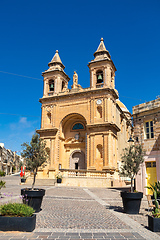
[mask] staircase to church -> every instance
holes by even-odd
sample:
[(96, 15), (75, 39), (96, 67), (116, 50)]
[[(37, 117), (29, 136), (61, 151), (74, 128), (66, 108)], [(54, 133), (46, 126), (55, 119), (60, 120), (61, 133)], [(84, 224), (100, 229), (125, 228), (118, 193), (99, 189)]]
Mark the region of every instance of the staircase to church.
[[(36, 187), (37, 185), (40, 186), (55, 186), (56, 180), (57, 179), (36, 179), (35, 184)], [(27, 178), (26, 183), (28, 185), (32, 185), (33, 180), (33, 176), (31, 176)]]

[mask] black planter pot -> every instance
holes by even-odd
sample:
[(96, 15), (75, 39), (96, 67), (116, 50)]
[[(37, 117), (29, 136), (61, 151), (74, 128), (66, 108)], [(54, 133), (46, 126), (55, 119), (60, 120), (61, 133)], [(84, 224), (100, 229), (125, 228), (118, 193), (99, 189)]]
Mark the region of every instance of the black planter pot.
[(28, 189), (21, 189), (21, 195), (24, 196), (23, 199), (23, 203), (24, 203), (32, 207), (35, 211), (35, 212), (39, 212), (41, 210), (41, 206), (43, 198), (43, 197), (45, 194), (45, 190), (43, 189), (35, 189), (31, 190), (31, 188), (26, 188)]
[(62, 181), (62, 179), (58, 178), (57, 181), (57, 183), (61, 183)]
[(0, 230), (3, 231), (20, 231), (31, 232), (35, 229), (36, 223), (36, 214), (32, 214), (34, 215), (30, 217), (12, 217), (0, 216)]
[(148, 226), (151, 231), (156, 232), (160, 232), (160, 218), (155, 218), (149, 215), (148, 216)]
[(123, 201), (123, 204), (124, 212), (130, 214), (138, 214), (140, 209), (141, 201), (141, 200), (143, 197), (143, 193), (139, 192), (137, 193), (121, 192), (121, 196)]
[(22, 178), (21, 179), (21, 183), (25, 183), (26, 181), (26, 179)]

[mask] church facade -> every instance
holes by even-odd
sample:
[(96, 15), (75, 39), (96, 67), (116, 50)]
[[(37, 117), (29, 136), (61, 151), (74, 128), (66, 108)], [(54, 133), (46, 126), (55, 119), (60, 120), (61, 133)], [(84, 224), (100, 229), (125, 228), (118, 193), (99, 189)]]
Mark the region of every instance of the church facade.
[(127, 146), (127, 142), (132, 132), (131, 115), (123, 103), (119, 100), (119, 96), (118, 92), (115, 88), (115, 76), (116, 68), (106, 47), (102, 38), (97, 50), (94, 54), (94, 59), (88, 63), (90, 74), (90, 86), (84, 89), (78, 82), (78, 74), (74, 71), (73, 80), (73, 84), (70, 90), (67, 86), (70, 79), (64, 70), (64, 66), (57, 50), (49, 65), (49, 69), (42, 73), (44, 78), (44, 89), (43, 96), (40, 100), (42, 106), (41, 129), (37, 130), (41, 138), (45, 140), (50, 151), (50, 158), (46, 167), (38, 171), (38, 178), (44, 178), (53, 179), (58, 171), (62, 172), (63, 176), (63, 183), (67, 185), (77, 185), (81, 186), (82, 181), (87, 182), (90, 178), (92, 183), (95, 177), (103, 180), (105, 186), (115, 185), (119, 185), (120, 179), (118, 172), (120, 166), (122, 150)]

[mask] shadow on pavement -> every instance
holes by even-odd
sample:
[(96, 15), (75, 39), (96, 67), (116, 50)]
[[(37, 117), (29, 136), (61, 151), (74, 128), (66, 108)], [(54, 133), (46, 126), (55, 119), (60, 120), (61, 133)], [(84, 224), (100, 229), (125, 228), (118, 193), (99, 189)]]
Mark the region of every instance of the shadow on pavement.
[(124, 212), (123, 208), (119, 206), (110, 206), (108, 207), (107, 205), (106, 209), (110, 209), (118, 212)]

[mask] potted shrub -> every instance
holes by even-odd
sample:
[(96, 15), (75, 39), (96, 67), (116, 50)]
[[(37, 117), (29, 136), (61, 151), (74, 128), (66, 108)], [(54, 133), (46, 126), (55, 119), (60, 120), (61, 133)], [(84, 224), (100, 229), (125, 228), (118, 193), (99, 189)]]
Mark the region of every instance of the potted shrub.
[(154, 195), (154, 191), (156, 191), (157, 200), (158, 199), (160, 199), (160, 181), (156, 182), (154, 184), (150, 184), (150, 186), (146, 186), (145, 188), (147, 188), (151, 190), (153, 195), (152, 198), (155, 199)]
[(26, 177), (23, 175), (21, 178), (21, 183), (25, 183), (26, 181)]
[(33, 208), (21, 203), (7, 203), (9, 204), (4, 204), (0, 206), (0, 231), (23, 231), (30, 232), (34, 230), (35, 229), (36, 221), (36, 214), (34, 214), (34, 212)]
[(60, 171), (55, 175), (55, 176), (57, 180), (57, 183), (61, 183), (62, 181), (62, 175)]
[(33, 181), (32, 186), (31, 188), (27, 188), (21, 189), (21, 195), (26, 197), (23, 199), (23, 203), (25, 203), (32, 207), (36, 212), (40, 211), (42, 201), (45, 194), (45, 190), (44, 189), (34, 188), (37, 172), (39, 167), (44, 167), (48, 157), (48, 155), (46, 151), (46, 142), (41, 139), (37, 133), (35, 133), (32, 137), (30, 144), (26, 143), (24, 143), (22, 144), (23, 148), (23, 152), (21, 154), (24, 159), (26, 167), (26, 169), (31, 171), (33, 174)]
[[(1, 180), (0, 183), (0, 198), (1, 196), (1, 189), (4, 188), (5, 188), (5, 184), (6, 182)], [(5, 172), (1, 171), (0, 172), (0, 177), (5, 176)]]
[(149, 184), (151, 185), (146, 187), (151, 190), (152, 190), (153, 194), (153, 199), (154, 197), (153, 204), (155, 205), (154, 210), (153, 210), (151, 215), (148, 215), (148, 225), (149, 229), (153, 231), (154, 232), (160, 232), (160, 214), (159, 203), (157, 199), (158, 196), (159, 198), (160, 188), (160, 182), (158, 182), (160, 181), (156, 182), (153, 184)]
[(140, 207), (141, 203), (141, 199), (143, 198), (143, 194), (144, 193), (140, 192), (133, 191), (133, 185), (134, 179), (138, 172), (140, 168), (140, 164), (142, 164), (144, 160), (144, 156), (145, 152), (142, 147), (141, 145), (132, 145), (128, 148), (125, 148), (122, 157), (122, 165), (120, 171), (120, 176), (122, 176), (129, 177), (131, 180), (131, 188), (130, 192), (121, 192), (121, 196), (123, 201), (124, 212), (131, 214), (138, 214), (139, 212)]

